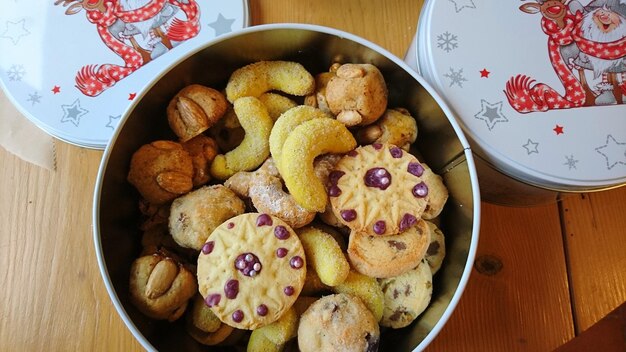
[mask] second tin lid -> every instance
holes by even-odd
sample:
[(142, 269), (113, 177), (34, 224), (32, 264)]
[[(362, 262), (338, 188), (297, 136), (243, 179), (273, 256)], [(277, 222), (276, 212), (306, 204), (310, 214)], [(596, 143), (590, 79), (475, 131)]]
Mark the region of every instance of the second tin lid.
[(626, 5), (623, 0), (571, 1), (568, 6), (553, 0), (547, 6), (544, 1), (532, 2), (457, 0), (433, 0), (427, 2), (421, 14), (416, 46), (419, 71), (446, 100), (460, 122), (472, 144), (473, 150), (505, 174), (528, 183), (550, 189), (565, 191), (582, 191), (606, 188), (626, 183)]

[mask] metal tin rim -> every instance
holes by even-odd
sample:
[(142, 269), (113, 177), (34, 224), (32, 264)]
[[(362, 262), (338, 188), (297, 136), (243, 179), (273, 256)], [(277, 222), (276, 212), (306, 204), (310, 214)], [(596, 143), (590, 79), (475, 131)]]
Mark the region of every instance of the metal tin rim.
[[(275, 29), (298, 29), (324, 33), (348, 39), (370, 48), (384, 55), (407, 72), (424, 87), (445, 113), (463, 147), (468, 166), (472, 195), (473, 208), (472, 221), (472, 234), (466, 263), (454, 294), (441, 317), (433, 327), (430, 333), (415, 347), (414, 351), (420, 351), (427, 347), (439, 333), (448, 320), (455, 309), (465, 289), (472, 270), (478, 243), (480, 224), (480, 193), (476, 168), (469, 144), (462, 130), (445, 102), (424, 78), (418, 75), (403, 61), (385, 49), (365, 39), (341, 30), (318, 25), (291, 23), (278, 23), (253, 26), (226, 34), (208, 42), (183, 56), (163, 69), (160, 74), (151, 80), (128, 108), (119, 122), (120, 127), (124, 124), (130, 114), (154, 84), (170, 70), (181, 62), (198, 52), (212, 45), (246, 33), (258, 32)], [(156, 350), (143, 335), (132, 321), (122, 305), (112, 285), (106, 266), (100, 237), (99, 205), (104, 175), (114, 142), (118, 137), (122, 128), (117, 128), (114, 132), (104, 151), (95, 185), (92, 216), (93, 220), (93, 237), (99, 270), (105, 284), (106, 289), (113, 303), (115, 308), (127, 327), (144, 348), (150, 351)]]

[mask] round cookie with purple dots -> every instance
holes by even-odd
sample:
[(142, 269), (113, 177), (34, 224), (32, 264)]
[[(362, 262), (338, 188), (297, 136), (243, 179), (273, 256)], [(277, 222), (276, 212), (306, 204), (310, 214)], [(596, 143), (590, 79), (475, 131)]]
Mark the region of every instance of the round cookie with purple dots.
[(208, 238), (198, 257), (197, 275), (199, 290), (206, 303), (222, 322), (239, 329), (255, 329), (276, 321), (292, 306), (302, 289), (306, 275), (306, 264), (304, 250), (296, 233), (283, 221), (267, 214), (246, 213), (227, 220), (216, 228)]
[(329, 175), (328, 192), (333, 211), (339, 220), (355, 232), (377, 235), (393, 235), (404, 231), (417, 223), (426, 207), (429, 190), (422, 177), (425, 169), (415, 157), (395, 145), (375, 143), (357, 148), (344, 156)]

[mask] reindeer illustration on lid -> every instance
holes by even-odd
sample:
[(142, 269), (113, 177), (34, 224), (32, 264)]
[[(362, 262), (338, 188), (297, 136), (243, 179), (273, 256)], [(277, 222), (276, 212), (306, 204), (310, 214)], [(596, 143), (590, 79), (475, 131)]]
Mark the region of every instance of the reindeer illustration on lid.
[[(85, 10), (88, 21), (96, 26), (97, 32), (104, 44), (124, 61), (124, 65), (108, 64), (94, 64), (83, 66), (79, 71), (75, 79), (76, 87), (84, 94), (90, 96), (98, 95), (135, 71), (145, 64), (165, 53), (181, 42), (196, 36), (200, 30), (199, 19), (200, 15), (198, 6), (194, 0), (56, 0), (54, 5), (61, 5), (67, 8), (64, 14), (73, 15)], [(177, 16), (181, 11), (185, 16)]]
[[(509, 102), (514, 109), (521, 113), (602, 105), (623, 104), (626, 93), (626, 5), (623, 0), (594, 0), (585, 6), (577, 0), (539, 0), (522, 4), (519, 8), (522, 12), (530, 14), (541, 13), (541, 28), (548, 37), (548, 50), (550, 62), (565, 89), (565, 94), (561, 94), (551, 87), (522, 74), (512, 77), (506, 84), (505, 93)], [(589, 82), (601, 79), (592, 89)]]

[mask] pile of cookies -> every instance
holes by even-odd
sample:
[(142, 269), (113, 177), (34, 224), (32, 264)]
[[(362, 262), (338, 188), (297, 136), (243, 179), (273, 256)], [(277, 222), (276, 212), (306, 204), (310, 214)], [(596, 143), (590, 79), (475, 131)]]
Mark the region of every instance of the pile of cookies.
[(132, 265), (130, 276), (131, 302), (149, 318), (174, 321), (184, 316), (189, 335), (204, 345), (246, 345), (248, 351), (281, 351), (289, 348), (304, 351), (376, 351), (382, 329), (408, 327), (428, 306), (432, 292), (432, 279), (445, 257), (445, 237), (436, 224), (449, 195), (442, 179), (416, 157), (412, 146), (418, 134), (415, 119), (403, 108), (388, 109), (386, 81), (378, 68), (370, 64), (333, 64), (328, 71), (314, 76), (299, 63), (286, 61), (260, 61), (235, 70), (223, 91), (195, 84), (186, 87), (173, 97), (167, 109), (167, 119), (178, 140), (157, 140), (140, 147), (132, 156), (127, 179), (140, 193), (142, 251)]

